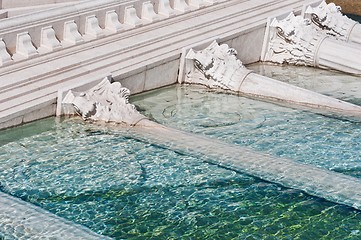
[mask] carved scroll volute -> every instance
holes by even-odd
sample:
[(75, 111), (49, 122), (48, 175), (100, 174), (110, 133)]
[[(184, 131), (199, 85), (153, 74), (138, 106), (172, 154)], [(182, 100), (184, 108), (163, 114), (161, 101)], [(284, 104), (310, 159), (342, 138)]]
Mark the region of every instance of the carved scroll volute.
[(238, 92), (242, 83), (245, 78), (251, 71), (245, 68), (237, 57), (237, 51), (225, 44), (220, 45), (215, 41), (203, 50), (197, 51), (191, 49), (185, 58), (192, 60), (193, 64), (192, 70), (187, 71), (191, 73), (186, 80), (186, 82), (200, 84), (212, 88), (220, 88)]
[(119, 82), (111, 82), (111, 77), (107, 77), (94, 87), (84, 92), (78, 93), (71, 91), (64, 97), (62, 104), (72, 105), (77, 113), (85, 120), (123, 123), (131, 125), (135, 125), (140, 121), (147, 118), (136, 110), (134, 105), (130, 104), (128, 99), (130, 94), (129, 89), (122, 87)]

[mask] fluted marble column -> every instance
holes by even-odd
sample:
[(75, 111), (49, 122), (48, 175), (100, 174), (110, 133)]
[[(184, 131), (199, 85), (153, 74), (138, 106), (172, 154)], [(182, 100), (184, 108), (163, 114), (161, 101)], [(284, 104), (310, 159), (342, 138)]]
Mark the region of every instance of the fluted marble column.
[(348, 42), (359, 44), (361, 44), (361, 24), (356, 24), (352, 29), (348, 39)]
[[(105, 78), (100, 84), (79, 95), (70, 92), (65, 102), (72, 104), (81, 116), (87, 119), (97, 121), (111, 121), (117, 123), (124, 123), (134, 126), (127, 130), (136, 133), (139, 138), (144, 140), (172, 150), (194, 156), (201, 161), (248, 174), (264, 180), (277, 183), (284, 186), (301, 190), (309, 194), (342, 204), (361, 210), (361, 179), (323, 169), (310, 165), (298, 163), (284, 158), (279, 158), (256, 152), (250, 149), (197, 135), (169, 128), (149, 120), (135, 110), (133, 106), (128, 103), (129, 90), (122, 88), (119, 83), (111, 83)], [(281, 86), (273, 84), (272, 80), (252, 73), (243, 67), (240, 71), (236, 69), (223, 69), (224, 63), (231, 63), (231, 66), (240, 66), (240, 62), (235, 59), (235, 51), (224, 46), (220, 47), (216, 45), (210, 50), (215, 50), (216, 54), (214, 58), (204, 57), (202, 53), (193, 52), (194, 61), (198, 72), (205, 73), (203, 81), (208, 82), (213, 82), (227, 89), (233, 87), (252, 92), (257, 89), (254, 93), (259, 94), (263, 91), (273, 96), (278, 96), (278, 92), (286, 91), (288, 95), (297, 95), (297, 92), (293, 92), (284, 84), (284, 89), (274, 88)], [(229, 77), (223, 82), (212, 78), (223, 72)], [(239, 75), (245, 78), (238, 79)], [(113, 124), (108, 126), (118, 127)]]
[(323, 41), (318, 50), (315, 57), (315, 66), (323, 68), (334, 69), (345, 72), (355, 74), (361, 74), (361, 65), (360, 58), (361, 50), (351, 44), (340, 44), (340, 42), (332, 40), (327, 38)]
[[(186, 57), (188, 61), (192, 61), (194, 66), (187, 64), (188, 67), (185, 81), (189, 83), (200, 84), (213, 88), (220, 88), (231, 91), (258, 99), (298, 108), (304, 109), (324, 114), (335, 115), (342, 117), (361, 119), (361, 107), (353, 104), (330, 97), (282, 82), (253, 73), (242, 65), (242, 63), (236, 57), (236, 51), (225, 44), (220, 45), (214, 42), (203, 50), (198, 51), (190, 50)], [(331, 63), (330, 61), (322, 60), (322, 63)], [(325, 50), (329, 49), (330, 45), (325, 45)], [(322, 51), (320, 54), (327, 56)]]

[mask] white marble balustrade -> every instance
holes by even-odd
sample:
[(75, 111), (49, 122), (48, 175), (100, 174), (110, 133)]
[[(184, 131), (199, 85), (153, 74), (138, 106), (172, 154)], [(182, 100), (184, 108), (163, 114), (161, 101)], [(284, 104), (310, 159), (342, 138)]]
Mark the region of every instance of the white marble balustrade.
[(114, 0), (92, 0), (71, 5), (31, 14), (0, 20), (0, 67), (5, 66), (51, 52), (56, 51), (86, 42), (91, 41), (148, 24), (188, 12), (206, 6), (212, 5), (217, 1), (203, 0), (190, 1), (180, 0), (132, 0), (128, 1)]

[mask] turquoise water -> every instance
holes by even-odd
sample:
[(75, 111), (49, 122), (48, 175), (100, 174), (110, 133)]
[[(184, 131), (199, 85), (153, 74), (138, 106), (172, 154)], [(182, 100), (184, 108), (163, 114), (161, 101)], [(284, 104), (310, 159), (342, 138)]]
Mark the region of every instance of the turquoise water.
[[(359, 211), (309, 196), (297, 190), (288, 189), (213, 165), (205, 164), (191, 156), (183, 155), (137, 140), (137, 136), (125, 131), (113, 130), (72, 121), (57, 123), (52, 118), (35, 123), (40, 133), (5, 144), (1, 147), (0, 168), (1, 190), (42, 207), (58, 215), (89, 227), (94, 231), (120, 239), (302, 239), (358, 239), (361, 234), (361, 216)], [(15, 133), (23, 128), (10, 130)], [(47, 126), (42, 132), (40, 126)]]
[[(84, 225), (99, 233), (119, 239), (361, 239), (361, 216), (360, 211), (307, 195), (300, 191), (289, 189), (223, 168), (205, 163), (200, 159), (185, 153), (178, 153), (144, 140), (135, 133), (126, 129), (115, 129), (92, 125), (73, 120), (61, 120), (50, 118), (21, 127), (3, 131), (0, 135), (0, 190), (31, 202), (65, 218)], [(206, 89), (186, 86), (173, 86), (130, 99), (151, 118), (166, 125), (219, 139), (275, 155), (289, 158), (359, 177), (360, 147), (360, 123), (344, 121), (247, 99), (222, 93), (210, 92)], [(322, 71), (304, 74), (303, 81), (295, 81), (309, 88), (320, 88), (329, 95), (341, 95), (345, 98), (357, 101), (359, 93), (344, 86), (357, 85), (357, 79), (335, 74), (329, 75)], [(339, 88), (318, 82), (317, 76), (336, 77)], [(288, 79), (283, 68), (271, 74)], [(252, 66), (256, 71), (268, 71), (258, 66)]]
[(164, 96), (163, 102), (157, 99), (151, 103), (152, 98), (148, 98), (142, 102), (138, 102), (140, 107), (145, 104), (152, 117), (164, 124), (184, 130), (217, 138), (243, 146), (247, 146), (259, 151), (267, 152), (273, 155), (287, 158), (360, 177), (361, 163), (360, 159), (361, 145), (361, 125), (357, 123), (330, 118), (319, 115), (302, 112), (255, 102), (230, 95), (211, 97), (204, 94), (202, 90), (198, 91), (193, 88), (182, 88), (181, 93), (192, 97), (188, 99), (183, 99), (175, 104), (171, 95), (164, 91), (158, 97)]

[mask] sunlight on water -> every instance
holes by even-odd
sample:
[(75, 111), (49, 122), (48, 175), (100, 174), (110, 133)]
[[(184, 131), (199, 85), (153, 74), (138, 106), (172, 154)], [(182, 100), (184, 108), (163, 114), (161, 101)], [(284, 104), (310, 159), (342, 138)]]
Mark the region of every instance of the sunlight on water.
[[(169, 150), (148, 141), (125, 129), (112, 129), (71, 120), (61, 121), (51, 118), (20, 127), (3, 131), (0, 135), (0, 190), (40, 206), (62, 217), (84, 225), (99, 233), (121, 239), (361, 239), (361, 215), (359, 211), (307, 195), (300, 191), (289, 189), (207, 163), (197, 158)], [(166, 125), (215, 138), (261, 151), (334, 170), (360, 177), (360, 124), (339, 120), (222, 93), (209, 92), (203, 88), (184, 86), (173, 86), (130, 99), (150, 117)], [(0, 240), (6, 226), (0, 219)], [(357, 92), (353, 95), (346, 92), (344, 98), (357, 99)], [(325, 90), (328, 94), (343, 94), (338, 90)], [(316, 84), (307, 83), (310, 87)]]
[[(227, 239), (278, 239), (290, 237), (294, 239), (321, 239), (326, 236), (338, 239), (347, 237), (356, 239), (360, 236), (361, 216), (358, 211), (309, 196), (297, 190), (286, 189), (274, 184), (263, 182), (251, 177), (204, 163), (189, 156), (179, 154), (140, 140), (129, 132), (118, 130), (112, 130), (71, 121), (53, 124), (51, 128), (32, 136), (28, 136), (1, 146), (0, 167), (1, 190), (22, 198), (61, 216), (87, 226), (97, 232), (118, 238), (143, 239), (176, 239), (180, 238)], [(51, 125), (53, 119), (39, 121), (39, 125)], [(11, 130), (16, 132), (20, 128)]]

